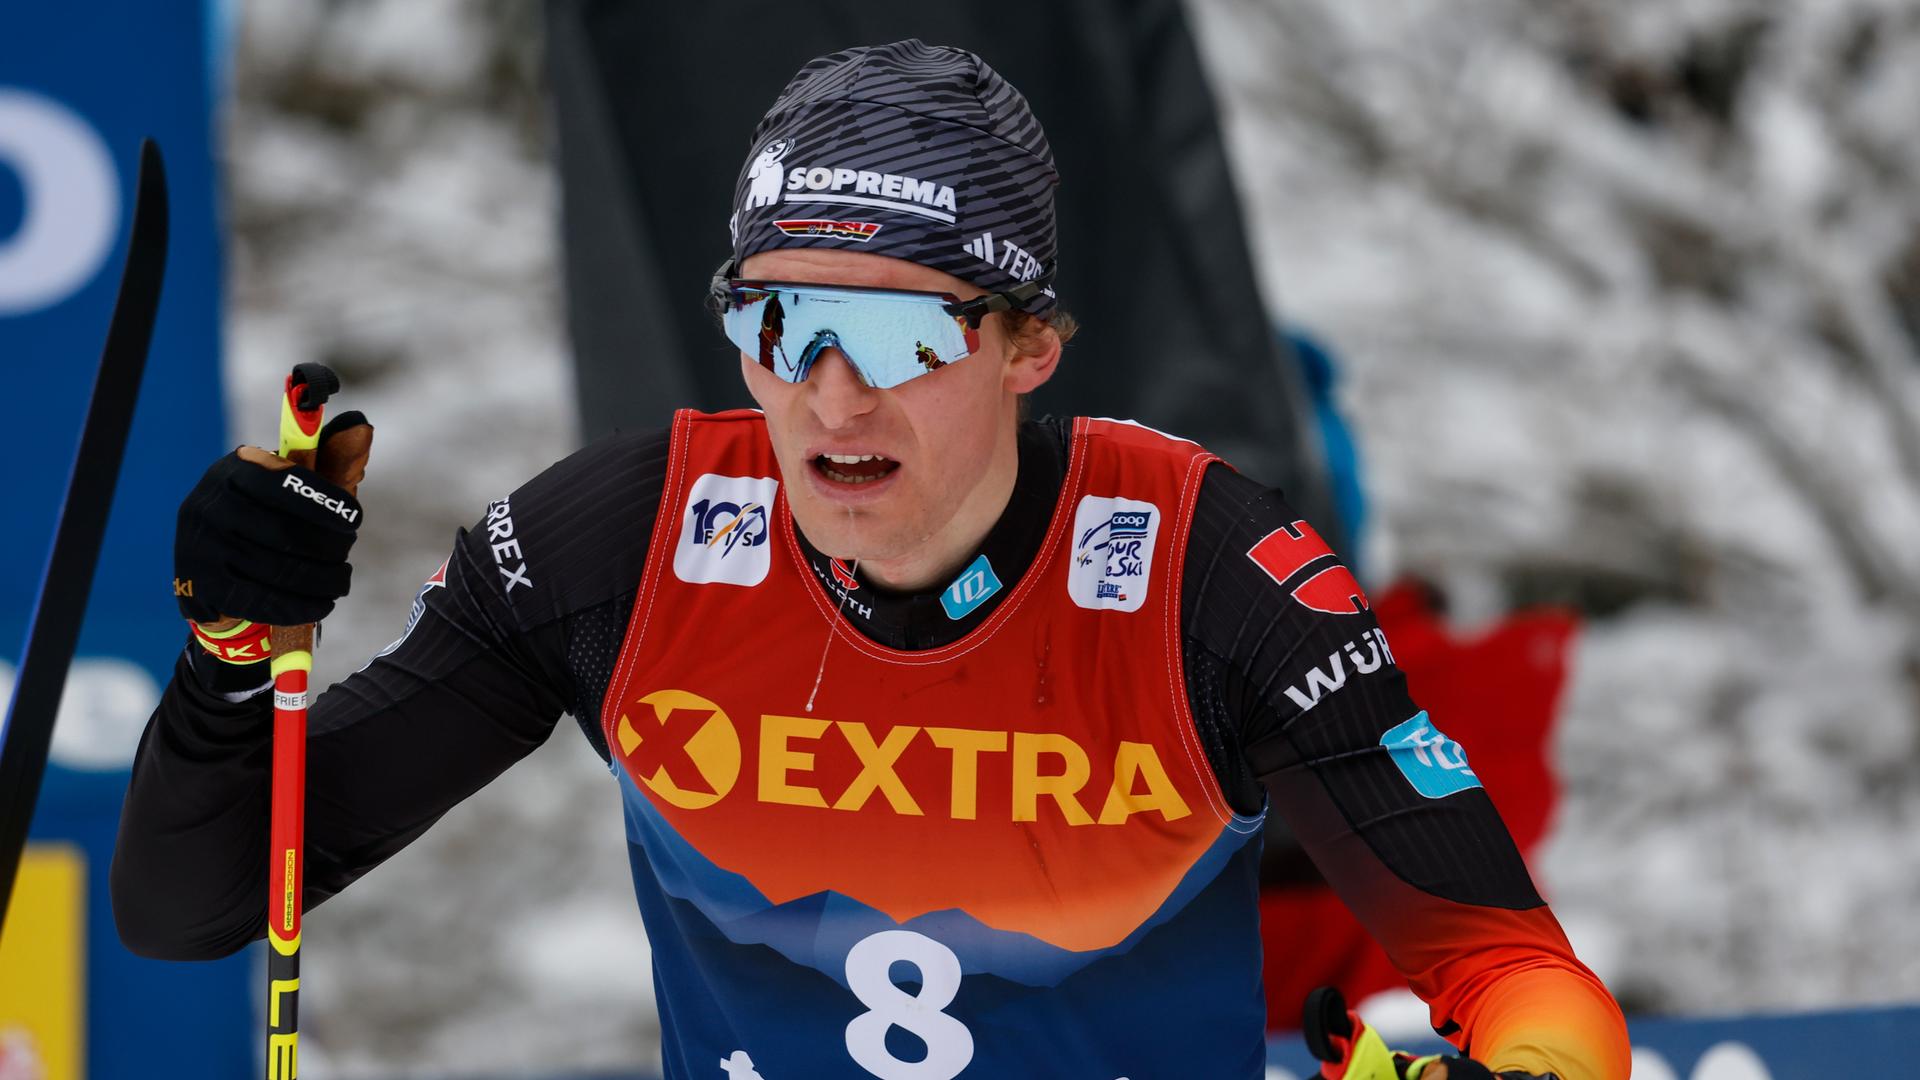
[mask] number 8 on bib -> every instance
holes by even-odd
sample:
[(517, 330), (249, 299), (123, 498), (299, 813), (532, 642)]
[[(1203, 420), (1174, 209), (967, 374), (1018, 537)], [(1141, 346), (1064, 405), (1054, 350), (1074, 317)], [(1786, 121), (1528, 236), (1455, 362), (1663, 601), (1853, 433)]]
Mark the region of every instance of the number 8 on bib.
[[(934, 939), (912, 931), (891, 929), (864, 938), (849, 951), (846, 964), (848, 987), (869, 1010), (847, 1024), (846, 1045), (852, 1059), (869, 1073), (884, 1080), (954, 1080), (974, 1058), (974, 1039), (963, 1022), (941, 1011), (952, 1003), (958, 992), (963, 972), (954, 951)], [(919, 1038), (927, 1046), (927, 1056), (921, 1062), (898, 1059), (886, 1046), (886, 1033), (896, 1026)], [(918, 969), (922, 986), (917, 995), (907, 993), (892, 981), (891, 967), (902, 960)]]

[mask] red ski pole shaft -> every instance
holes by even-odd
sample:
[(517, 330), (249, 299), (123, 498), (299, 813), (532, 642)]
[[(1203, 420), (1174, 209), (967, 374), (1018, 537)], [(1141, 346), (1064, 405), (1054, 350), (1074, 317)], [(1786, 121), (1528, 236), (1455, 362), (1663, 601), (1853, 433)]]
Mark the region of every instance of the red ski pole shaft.
[[(315, 633), (314, 624), (269, 629), (274, 705), (268, 893), (268, 1080), (293, 1080), (297, 1077), (299, 964), (304, 878), (305, 761), (308, 693)], [(324, 401), (338, 388), (337, 376), (318, 364), (301, 364), (289, 375), (281, 403), (279, 455), (297, 465), (316, 469)]]

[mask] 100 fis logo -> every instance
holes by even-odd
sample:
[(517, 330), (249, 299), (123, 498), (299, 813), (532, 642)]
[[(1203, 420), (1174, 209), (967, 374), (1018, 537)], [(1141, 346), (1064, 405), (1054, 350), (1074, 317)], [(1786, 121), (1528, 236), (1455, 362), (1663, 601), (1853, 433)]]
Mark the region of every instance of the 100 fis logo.
[(734, 477), (708, 473), (697, 478), (688, 490), (682, 537), (675, 547), (674, 570), (680, 580), (693, 584), (729, 584), (753, 587), (765, 579), (770, 568), (771, 511), (779, 481), (769, 477)]

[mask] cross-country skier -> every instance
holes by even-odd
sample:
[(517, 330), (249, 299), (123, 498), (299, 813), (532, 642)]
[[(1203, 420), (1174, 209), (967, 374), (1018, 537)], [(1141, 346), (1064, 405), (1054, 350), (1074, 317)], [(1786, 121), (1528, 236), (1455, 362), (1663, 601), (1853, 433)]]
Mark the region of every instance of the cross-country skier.
[[(442, 814), (546, 740), (563, 712), (573, 715), (620, 785), (637, 896), (653, 950), (667, 1076), (675, 1078), (1260, 1077), (1265, 1055), (1255, 879), (1263, 814), (1277, 812), (1431, 1006), (1434, 1027), (1461, 1049), (1424, 1076), (1625, 1078), (1628, 1046), (1616, 1003), (1571, 951), (1463, 754), (1409, 698), (1358, 584), (1284, 499), (1188, 442), (1119, 420), (1024, 420), (1021, 399), (1053, 374), (1074, 324), (1055, 304), (1054, 168), (1045, 135), (1021, 95), (974, 54), (908, 41), (835, 53), (805, 65), (759, 124), (735, 190), (731, 256), (715, 277), (712, 300), (760, 411), (679, 415), (669, 432), (615, 436), (578, 452), (491, 505), (421, 592), (401, 640), (313, 703), (308, 754), (306, 903), (318, 905), (420, 836)], [(195, 637), (151, 721), (134, 771), (112, 878), (121, 935), (136, 952), (168, 958), (219, 957), (263, 936), (270, 703), (264, 664)], [(344, 592), (358, 503), (313, 473), (301, 477), (330, 507), (235, 455), (217, 463), (182, 506), (176, 553), (185, 615), (293, 625), (322, 618)]]

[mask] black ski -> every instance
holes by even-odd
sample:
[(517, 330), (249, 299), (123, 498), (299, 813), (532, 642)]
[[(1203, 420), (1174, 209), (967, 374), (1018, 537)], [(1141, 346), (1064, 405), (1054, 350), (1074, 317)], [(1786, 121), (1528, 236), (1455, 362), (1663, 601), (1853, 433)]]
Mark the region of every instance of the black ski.
[(164, 167), (158, 144), (146, 138), (141, 145), (135, 204), (124, 268), (85, 422), (4, 725), (0, 730), (0, 926), (5, 916), (46, 765), (55, 718), (82, 623), (118, 477), (160, 299), (168, 239), (168, 201)]

